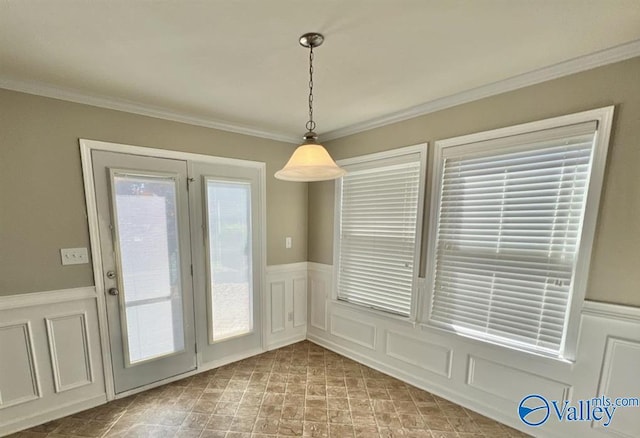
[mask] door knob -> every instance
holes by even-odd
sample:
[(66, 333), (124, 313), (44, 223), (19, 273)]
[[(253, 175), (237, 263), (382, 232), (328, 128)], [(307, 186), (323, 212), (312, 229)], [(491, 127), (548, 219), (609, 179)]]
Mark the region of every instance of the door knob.
[(116, 277), (116, 272), (114, 271), (108, 271), (106, 274), (107, 278), (111, 279), (115, 279)]
[(109, 294), (115, 296), (119, 294), (119, 293), (118, 289), (114, 287), (115, 288), (110, 288), (108, 291)]

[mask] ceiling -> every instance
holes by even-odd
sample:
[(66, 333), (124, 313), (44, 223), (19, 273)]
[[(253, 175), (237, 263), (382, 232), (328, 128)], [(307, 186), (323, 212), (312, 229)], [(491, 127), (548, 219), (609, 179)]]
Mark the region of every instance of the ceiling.
[(303, 133), (307, 114), (307, 51), (298, 45), (298, 36), (309, 31), (321, 31), (326, 37), (324, 45), (316, 50), (315, 111), (319, 135), (336, 132), (450, 96), (640, 39), (640, 0), (368, 0), (170, 1), (112, 0), (70, 1), (6, 0), (0, 3), (0, 86), (139, 112), (293, 141)]

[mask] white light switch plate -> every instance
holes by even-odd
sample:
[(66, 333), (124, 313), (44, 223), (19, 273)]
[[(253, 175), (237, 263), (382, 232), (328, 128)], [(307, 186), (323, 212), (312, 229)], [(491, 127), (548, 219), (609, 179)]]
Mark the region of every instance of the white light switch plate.
[(286, 237), (285, 240), (285, 248), (290, 249), (292, 248), (292, 238), (290, 237)]
[(62, 263), (63, 265), (84, 264), (88, 263), (89, 261), (87, 248), (66, 248), (60, 250)]

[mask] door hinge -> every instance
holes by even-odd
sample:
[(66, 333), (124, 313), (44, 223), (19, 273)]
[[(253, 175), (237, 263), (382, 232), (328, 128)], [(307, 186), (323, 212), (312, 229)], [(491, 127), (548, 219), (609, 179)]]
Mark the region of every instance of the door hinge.
[(190, 267), (191, 276), (193, 277), (194, 273), (193, 264), (191, 264)]
[(198, 345), (196, 342), (194, 345), (195, 352), (197, 355), (198, 351)]

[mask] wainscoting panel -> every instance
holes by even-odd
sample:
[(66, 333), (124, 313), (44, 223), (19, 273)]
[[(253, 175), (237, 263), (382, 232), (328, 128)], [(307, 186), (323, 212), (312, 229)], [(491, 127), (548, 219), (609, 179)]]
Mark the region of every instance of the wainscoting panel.
[(293, 278), (293, 327), (298, 328), (296, 327), (306, 326), (307, 322), (307, 302), (308, 298), (307, 293), (307, 286), (308, 280), (306, 276)]
[(467, 384), (488, 394), (499, 397), (507, 401), (518, 400), (522, 398), (522, 394), (530, 393), (533, 387), (540, 393), (554, 400), (564, 400), (569, 398), (570, 392), (570, 386), (535, 374), (489, 360), (468, 355), (468, 371)]
[[(635, 396), (640, 398), (640, 379), (638, 375), (640, 368), (640, 342), (612, 337), (608, 337), (606, 345), (603, 370), (600, 383), (600, 389), (598, 395), (605, 395), (611, 398)], [(637, 437), (640, 432), (640, 408), (621, 408), (616, 411), (615, 420), (608, 428), (610, 432), (622, 437), (629, 438)], [(633, 379), (629, 379), (633, 375), (637, 377)]]
[(310, 325), (320, 330), (326, 330), (327, 324), (326, 302), (327, 300), (326, 294), (328, 290), (326, 280), (325, 278), (318, 278), (324, 274), (311, 268), (309, 269), (310, 298)]
[(49, 348), (53, 370), (54, 383), (56, 392), (64, 392), (82, 386), (91, 384), (94, 380), (89, 341), (89, 335), (86, 322), (87, 317), (85, 312), (46, 318), (47, 332)]
[(618, 408), (611, 425), (604, 427), (588, 422), (573, 422), (559, 421), (553, 416), (542, 426), (533, 428), (524, 424), (518, 416), (518, 405), (525, 396), (538, 393), (550, 401), (567, 399), (572, 403), (604, 394), (609, 397), (638, 397), (640, 393), (638, 370), (640, 362), (640, 309), (589, 302), (584, 304), (576, 361), (570, 362), (526, 353), (456, 335), (448, 332), (333, 300), (333, 274), (331, 266), (309, 262), (310, 296), (310, 311), (307, 338), (311, 341), (454, 402), (534, 436), (547, 437), (637, 437), (640, 430), (640, 408)]
[(41, 394), (39, 380), (37, 375), (36, 364), (33, 348), (32, 333), (29, 321), (14, 321), (0, 325), (0, 409), (3, 409), (40, 398)]
[(285, 287), (286, 289), (285, 280), (270, 283), (269, 286), (270, 295), (269, 299), (270, 303), (270, 313), (271, 317), (270, 330), (272, 334), (285, 330), (286, 315), (285, 304)]
[(265, 289), (268, 295), (263, 301), (266, 307), (264, 313), (266, 317), (265, 339), (266, 348), (270, 350), (306, 339), (307, 323), (307, 286), (308, 278), (306, 262), (298, 263), (271, 266), (267, 266), (266, 285)]
[(422, 340), (393, 331), (386, 331), (386, 355), (400, 361), (423, 369), (450, 379), (451, 370), (452, 352), (450, 348), (426, 342)]
[(331, 314), (331, 328), (330, 333), (335, 336), (345, 340), (365, 347), (371, 349), (375, 349), (376, 337), (376, 327), (372, 324), (362, 323), (354, 319), (352, 315), (336, 314)]
[(83, 288), (0, 297), (0, 401), (0, 436), (83, 410), (106, 402), (106, 395), (98, 324), (97, 299), (94, 287)]

